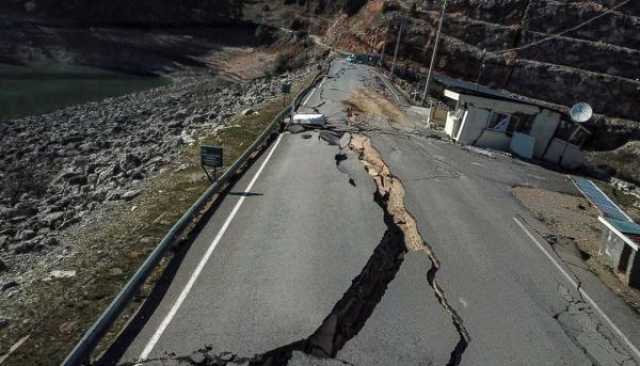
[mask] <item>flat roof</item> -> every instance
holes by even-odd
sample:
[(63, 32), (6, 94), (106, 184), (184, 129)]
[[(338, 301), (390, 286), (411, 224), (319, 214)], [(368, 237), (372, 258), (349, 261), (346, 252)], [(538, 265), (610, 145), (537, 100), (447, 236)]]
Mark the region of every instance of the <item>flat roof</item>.
[(495, 89), (482, 85), (459, 79), (452, 78), (441, 74), (434, 75), (434, 80), (445, 87), (445, 88), (461, 94), (470, 95), (487, 98), (497, 99), (522, 104), (530, 105), (558, 112), (564, 115), (566, 115), (568, 108), (562, 106), (528, 97), (513, 93), (504, 89)]
[(591, 180), (580, 177), (573, 177), (572, 180), (581, 193), (599, 209), (603, 216), (612, 219), (620, 221), (624, 221), (634, 223), (630, 216), (623, 210), (612, 200)]
[(628, 235), (636, 236), (640, 236), (640, 225), (636, 224), (637, 223), (608, 218), (607, 220), (621, 232)]

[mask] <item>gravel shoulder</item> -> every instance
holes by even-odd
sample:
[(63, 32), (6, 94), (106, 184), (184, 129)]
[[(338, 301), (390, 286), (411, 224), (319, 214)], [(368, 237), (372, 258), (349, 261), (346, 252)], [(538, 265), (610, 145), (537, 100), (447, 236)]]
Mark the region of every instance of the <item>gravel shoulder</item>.
[(607, 265), (605, 256), (601, 251), (602, 226), (598, 220), (598, 210), (588, 200), (581, 196), (577, 196), (540, 189), (524, 187), (514, 187), (513, 192), (514, 196), (526, 207), (531, 211), (536, 219), (545, 225), (547, 232), (541, 234), (555, 251), (564, 253), (577, 260), (567, 264), (571, 267), (577, 267), (592, 272), (610, 289), (621, 298), (636, 314), (640, 315), (640, 290), (626, 286)]

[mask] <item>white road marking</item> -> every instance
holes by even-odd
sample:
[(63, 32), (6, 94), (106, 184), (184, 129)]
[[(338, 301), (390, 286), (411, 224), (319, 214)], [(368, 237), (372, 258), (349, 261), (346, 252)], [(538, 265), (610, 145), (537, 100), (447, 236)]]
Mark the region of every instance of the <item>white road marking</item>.
[[(244, 201), (247, 196), (242, 196), (238, 201), (217, 234), (204, 255), (193, 272), (190, 278), (173, 305), (153, 335), (149, 340), (139, 357), (140, 361), (147, 359), (149, 355), (172, 320), (188, 295), (212, 254), (228, 228), (231, 222), (239, 210)], [(284, 135), (280, 135), (276, 141), (260, 167), (250, 182), (245, 189), (243, 193), (249, 193), (269, 161)]]
[(589, 295), (587, 294), (585, 290), (578, 286), (577, 282), (574, 279), (558, 262), (535, 237), (518, 218), (514, 217), (513, 219), (516, 223), (525, 233), (538, 247), (552, 263), (564, 276), (571, 285), (576, 288), (583, 297), (605, 321), (614, 332), (620, 337), (633, 353), (636, 359), (640, 360), (640, 351), (614, 323)]
[(302, 104), (303, 108), (305, 106), (318, 89), (322, 88), (323, 85), (326, 79), (327, 78), (323, 79), (319, 86), (315, 88), (314, 89), (308, 96), (304, 101)]

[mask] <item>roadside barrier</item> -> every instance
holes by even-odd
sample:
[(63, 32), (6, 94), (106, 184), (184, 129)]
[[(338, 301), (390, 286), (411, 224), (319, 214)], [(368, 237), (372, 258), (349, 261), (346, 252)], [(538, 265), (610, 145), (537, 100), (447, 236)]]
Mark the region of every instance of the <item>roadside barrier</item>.
[(168, 251), (197, 219), (207, 210), (208, 203), (212, 202), (217, 193), (221, 191), (246, 168), (247, 163), (251, 162), (259, 152), (266, 148), (277, 134), (281, 131), (285, 118), (298, 108), (309, 91), (313, 89), (325, 75), (328, 69), (326, 64), (317, 74), (311, 84), (298, 93), (290, 105), (280, 112), (263, 132), (225, 172), (222, 176), (213, 183), (174, 225), (139, 268), (96, 321), (85, 333), (63, 362), (61, 366), (79, 366), (89, 362), (91, 355), (99, 343), (134, 297), (136, 293), (156, 268)]

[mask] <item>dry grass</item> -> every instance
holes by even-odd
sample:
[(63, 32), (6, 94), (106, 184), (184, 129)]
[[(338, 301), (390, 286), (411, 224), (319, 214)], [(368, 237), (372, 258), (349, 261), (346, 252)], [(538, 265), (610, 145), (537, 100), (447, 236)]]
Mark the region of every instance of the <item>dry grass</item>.
[(400, 127), (411, 127), (407, 115), (400, 110), (398, 106), (383, 96), (373, 91), (361, 88), (353, 93), (346, 104), (351, 107), (355, 111), (362, 112), (388, 120), (393, 125)]

